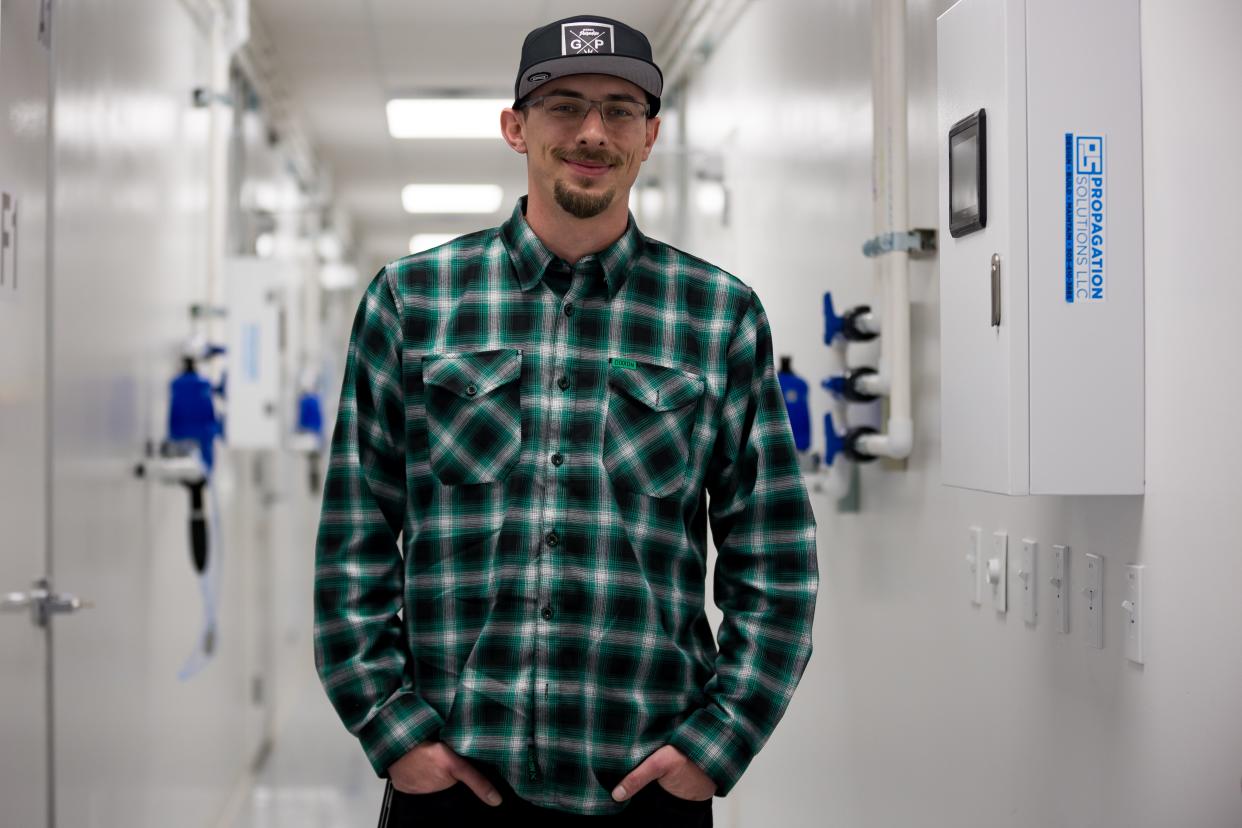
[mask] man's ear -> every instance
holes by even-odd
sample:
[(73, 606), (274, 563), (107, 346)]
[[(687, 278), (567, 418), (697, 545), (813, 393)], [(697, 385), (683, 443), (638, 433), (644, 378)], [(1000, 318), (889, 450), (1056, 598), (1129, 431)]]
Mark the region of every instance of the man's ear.
[(507, 144), (517, 152), (526, 155), (527, 149), (524, 131), (525, 125), (521, 116), (513, 108), (506, 108), (501, 111), (500, 120), (502, 135)]
[(656, 116), (647, 120), (645, 145), (642, 160), (647, 161), (658, 135), (660, 124), (660, 118)]

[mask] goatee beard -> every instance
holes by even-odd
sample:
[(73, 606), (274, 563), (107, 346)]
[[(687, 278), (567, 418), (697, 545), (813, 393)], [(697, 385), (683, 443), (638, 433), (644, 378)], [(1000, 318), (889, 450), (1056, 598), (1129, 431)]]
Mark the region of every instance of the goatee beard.
[(598, 193), (590, 193), (571, 189), (562, 181), (557, 180), (554, 185), (554, 197), (557, 204), (568, 213), (580, 219), (588, 219), (600, 214), (610, 206), (616, 194), (616, 187), (611, 187), (605, 191)]

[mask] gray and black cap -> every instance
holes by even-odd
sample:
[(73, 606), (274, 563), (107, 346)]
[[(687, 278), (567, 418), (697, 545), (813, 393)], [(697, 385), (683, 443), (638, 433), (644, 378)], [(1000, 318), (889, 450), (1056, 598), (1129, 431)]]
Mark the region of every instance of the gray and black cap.
[(515, 84), (515, 106), (534, 89), (552, 79), (573, 74), (602, 74), (614, 76), (634, 83), (647, 93), (651, 117), (659, 111), (663, 80), (661, 70), (653, 63), (650, 42), (641, 32), (618, 21), (597, 15), (578, 15), (553, 22), (530, 32), (523, 43), (519, 70)]

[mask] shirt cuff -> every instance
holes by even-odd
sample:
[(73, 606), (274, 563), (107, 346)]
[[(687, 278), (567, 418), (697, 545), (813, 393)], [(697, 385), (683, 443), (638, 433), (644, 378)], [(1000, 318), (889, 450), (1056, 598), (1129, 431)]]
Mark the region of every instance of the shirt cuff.
[(753, 753), (745, 743), (736, 736), (731, 726), (721, 721), (709, 708), (699, 708), (668, 737), (667, 743), (677, 748), (699, 767), (718, 786), (714, 796), (723, 797), (734, 787), (753, 757)]
[(421, 698), (411, 691), (407, 691), (390, 699), (358, 733), (358, 737), (369, 761), (380, 778), (387, 778), (390, 766), (420, 743), (438, 737), (443, 721), (439, 714)]

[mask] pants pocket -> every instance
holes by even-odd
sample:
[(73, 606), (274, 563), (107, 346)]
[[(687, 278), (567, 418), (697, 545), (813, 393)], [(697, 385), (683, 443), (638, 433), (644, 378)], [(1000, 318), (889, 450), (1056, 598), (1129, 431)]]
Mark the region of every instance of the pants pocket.
[(422, 794), (410, 794), (396, 790), (389, 781), (386, 788), (385, 801), (378, 828), (408, 828), (414, 826), (442, 824), (437, 822), (437, 818), (459, 817), (465, 805), (461, 801), (461, 795), (466, 786), (460, 781), (445, 789)]
[(700, 801), (682, 799), (663, 788), (657, 780), (652, 780), (639, 794), (647, 793), (644, 812), (640, 814), (636, 812), (633, 816), (640, 817), (645, 828), (674, 828), (712, 828), (712, 810), (714, 797)]

